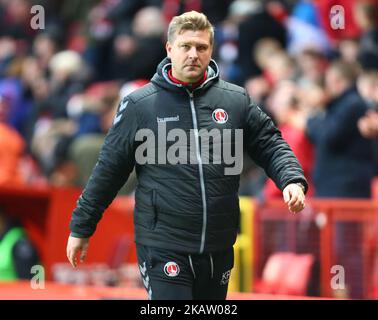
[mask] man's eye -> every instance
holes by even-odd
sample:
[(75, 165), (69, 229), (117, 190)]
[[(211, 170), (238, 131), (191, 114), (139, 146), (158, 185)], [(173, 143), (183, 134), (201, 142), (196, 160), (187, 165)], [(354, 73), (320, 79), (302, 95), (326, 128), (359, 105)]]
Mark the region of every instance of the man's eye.
[(190, 49), (190, 46), (188, 45), (182, 45), (182, 49), (183, 48), (186, 50)]
[(203, 51), (202, 52), (206, 50), (207, 48), (204, 46), (201, 46), (197, 47), (198, 52), (199, 51)]

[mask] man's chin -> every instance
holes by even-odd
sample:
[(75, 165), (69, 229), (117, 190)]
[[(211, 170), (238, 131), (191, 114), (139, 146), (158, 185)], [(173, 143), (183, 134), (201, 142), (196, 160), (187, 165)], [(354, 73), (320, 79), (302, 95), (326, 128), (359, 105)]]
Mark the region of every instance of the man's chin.
[(189, 73), (185, 75), (187, 80), (186, 82), (193, 83), (198, 81), (202, 78), (203, 74), (204, 73), (199, 73), (198, 71), (196, 72)]

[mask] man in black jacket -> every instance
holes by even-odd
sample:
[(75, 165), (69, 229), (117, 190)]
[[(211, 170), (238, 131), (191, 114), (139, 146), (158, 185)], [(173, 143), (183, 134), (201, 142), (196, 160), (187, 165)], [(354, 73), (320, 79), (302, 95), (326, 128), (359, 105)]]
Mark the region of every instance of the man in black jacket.
[(244, 89), (219, 79), (219, 71), (215, 61), (211, 60), (214, 33), (213, 28), (205, 15), (193, 11), (173, 18), (168, 29), (167, 58), (162, 61), (150, 83), (124, 98), (121, 102), (99, 157), (98, 162), (73, 213), (70, 226), (71, 232), (67, 246), (67, 256), (73, 267), (77, 265), (76, 255), (80, 252), (81, 262), (86, 257), (90, 237), (94, 232), (103, 212), (112, 201), (135, 165), (138, 181), (134, 218), (137, 252), (141, 275), (150, 299), (226, 299), (229, 276), (233, 265), (233, 245), (236, 239), (239, 221), (239, 208), (238, 191), (243, 149), (263, 168), (283, 192), (284, 200), (293, 213), (303, 210), (307, 183), (301, 167), (293, 153), (269, 117), (253, 104)]

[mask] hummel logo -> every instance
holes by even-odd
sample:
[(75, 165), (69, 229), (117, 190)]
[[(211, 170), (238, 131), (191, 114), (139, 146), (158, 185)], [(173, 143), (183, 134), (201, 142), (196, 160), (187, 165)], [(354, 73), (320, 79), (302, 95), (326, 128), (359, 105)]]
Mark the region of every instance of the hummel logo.
[(172, 117), (167, 117), (161, 118), (157, 117), (157, 122), (160, 123), (164, 122), (179, 121), (179, 115)]
[(125, 103), (120, 106), (119, 111), (120, 112), (124, 111), (126, 108), (129, 102), (130, 101), (126, 101)]
[(123, 114), (120, 114), (118, 115), (114, 118), (113, 125), (117, 124), (121, 119)]
[(143, 264), (143, 266), (139, 265), (140, 271), (142, 274), (142, 276), (145, 276), (146, 270), (147, 270), (146, 263), (145, 261)]
[(126, 108), (128, 104), (129, 101), (126, 101), (123, 105), (122, 103), (117, 114), (115, 118), (114, 117), (113, 125), (117, 124), (121, 119), (123, 114), (122, 113)]

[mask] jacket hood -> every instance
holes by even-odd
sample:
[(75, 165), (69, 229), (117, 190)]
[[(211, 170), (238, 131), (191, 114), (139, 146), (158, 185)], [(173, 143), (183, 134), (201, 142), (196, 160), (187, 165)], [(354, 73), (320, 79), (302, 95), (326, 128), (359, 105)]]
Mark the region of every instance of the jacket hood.
[[(178, 84), (171, 81), (168, 75), (168, 72), (171, 68), (172, 64), (170, 58), (166, 57), (167, 58), (163, 59), (157, 67), (157, 70), (154, 76), (152, 77), (151, 81), (157, 85), (166, 89), (174, 91), (181, 91), (187, 87), (181, 84)], [(207, 68), (207, 79), (198, 87), (194, 90), (200, 90), (209, 87), (215, 83), (219, 80), (219, 68), (215, 61), (212, 59), (209, 64)]]

